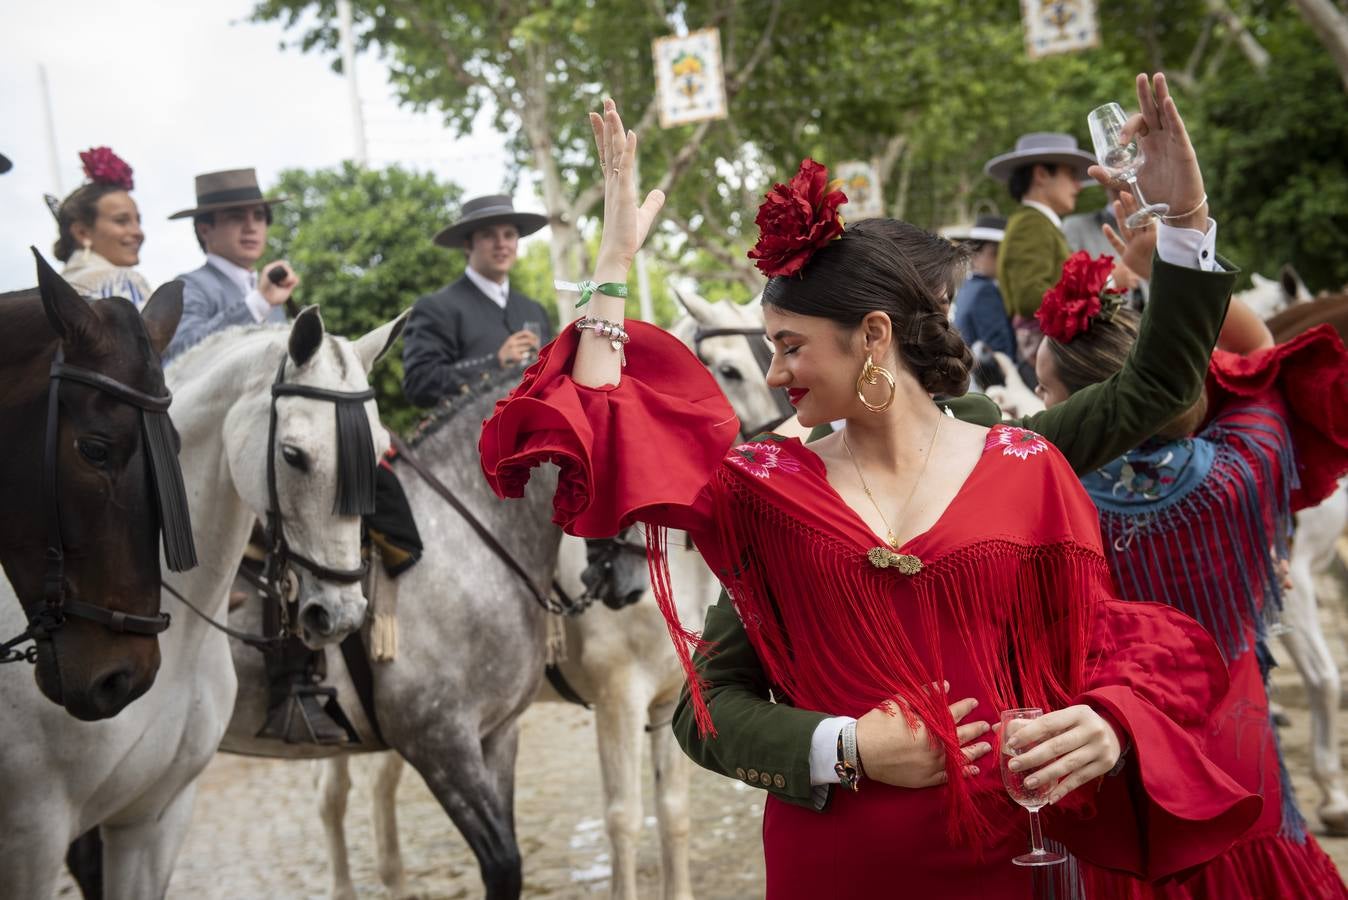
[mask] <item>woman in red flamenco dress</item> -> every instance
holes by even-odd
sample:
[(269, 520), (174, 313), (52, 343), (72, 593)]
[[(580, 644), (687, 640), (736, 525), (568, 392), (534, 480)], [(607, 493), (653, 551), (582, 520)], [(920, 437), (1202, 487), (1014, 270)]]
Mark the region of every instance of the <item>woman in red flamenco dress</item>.
[[(1226, 670), (1215, 644), (1194, 620), (1164, 605), (1120, 602), (1113, 596), (1094, 507), (1056, 449), (1034, 433), (1006, 427), (982, 428), (942, 416), (929, 398), (966, 389), (970, 356), (911, 260), (864, 222), (843, 231), (824, 170), (808, 159), (790, 187), (778, 186), (760, 211), (759, 265), (774, 276), (764, 292), (765, 322), (775, 350), (768, 383), (789, 389), (803, 425), (847, 418), (846, 431), (810, 444), (771, 437), (732, 447), (739, 424), (706, 369), (676, 340), (654, 327), (623, 319), (622, 284), (664, 198), (654, 192), (638, 207), (633, 172), (637, 140), (606, 101), (604, 117), (592, 116), (606, 183), (604, 229), (593, 283), (582, 285), (586, 316), (552, 343), (484, 425), (480, 448), (484, 472), (500, 496), (521, 496), (533, 466), (549, 461), (560, 468), (555, 519), (574, 535), (607, 538), (636, 520), (647, 523), (656, 593), (688, 673), (692, 638), (678, 622), (661, 560), (662, 527), (685, 528), (728, 590), (778, 697), (797, 706), (861, 718), (874, 712), (937, 760), (936, 775), (895, 766), (818, 812), (769, 800), (763, 823), (769, 898), (840, 896), (1025, 900), (1036, 892), (1030, 872), (1009, 862), (1026, 848), (1028, 816), (1008, 799), (995, 766), (973, 766), (986, 726), (956, 725), (946, 695), (970, 698), (992, 719), (1007, 708), (1037, 706), (1047, 713), (1015, 735), (1020, 758), (1052, 790), (1048, 832), (1085, 861), (1152, 880), (1179, 875), (1219, 854), (1243, 835), (1260, 814), (1261, 802), (1203, 754), (1200, 738), (1207, 711), (1227, 692)], [(1203, 194), (1201, 175), (1180, 119), (1159, 75), (1155, 87), (1139, 79), (1143, 115), (1131, 126), (1144, 136), (1155, 191), (1181, 210)], [(879, 761), (887, 749), (857, 731), (862, 757)], [(691, 702), (704, 729), (711, 723), (695, 679)]]
[[(1265, 801), (1257, 826), (1232, 847), (1179, 883), (1158, 888), (1157, 896), (1179, 900), (1255, 900), (1273, 897), (1346, 898), (1348, 893), (1332, 861), (1309, 833), (1293, 797), (1269, 710), (1266, 679), (1271, 665), (1267, 627), (1281, 608), (1280, 560), (1285, 561), (1293, 513), (1328, 497), (1348, 467), (1348, 357), (1336, 332), (1322, 325), (1277, 346), (1265, 324), (1234, 298), (1210, 367), (1205, 397), (1148, 442), (1080, 480), (1099, 509), (1106, 554), (1120, 594), (1130, 600), (1166, 602), (1200, 622), (1216, 641), (1228, 665), (1231, 689), (1213, 709), (1202, 743), (1204, 753)], [(1137, 335), (1137, 317), (1102, 289), (1104, 275), (1091, 279), (1087, 269), (1107, 270), (1108, 256), (1093, 262), (1083, 252), (1066, 261), (1063, 280), (1046, 294), (1040, 315), (1046, 337), (1037, 361), (1040, 394), (1050, 406), (1116, 371)], [(1129, 257), (1147, 278), (1150, 256)], [(1103, 295), (1103, 303), (1076, 302)]]

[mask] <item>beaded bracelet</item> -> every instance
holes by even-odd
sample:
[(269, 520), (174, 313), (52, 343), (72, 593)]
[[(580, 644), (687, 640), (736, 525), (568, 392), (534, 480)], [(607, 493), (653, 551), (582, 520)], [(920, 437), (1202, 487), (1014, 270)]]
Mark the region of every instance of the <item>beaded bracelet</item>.
[(1201, 209), (1208, 200), (1208, 196), (1205, 192), (1202, 198), (1193, 208), (1183, 213), (1172, 215), (1163, 215), (1159, 217), (1164, 221), (1173, 221), (1185, 218)]
[(586, 317), (576, 321), (575, 328), (580, 331), (588, 330), (601, 337), (608, 339), (612, 349), (620, 354), (621, 364), (626, 365), (624, 345), (630, 341), (630, 337), (621, 323), (594, 317)]

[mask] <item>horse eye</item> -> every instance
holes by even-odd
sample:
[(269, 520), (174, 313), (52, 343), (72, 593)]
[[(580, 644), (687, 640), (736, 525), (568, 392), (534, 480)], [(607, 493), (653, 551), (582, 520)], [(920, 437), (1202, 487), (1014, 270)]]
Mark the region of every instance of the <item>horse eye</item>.
[(78, 450), (85, 459), (94, 466), (102, 467), (107, 463), (109, 456), (108, 446), (103, 442), (90, 439), (78, 439), (77, 444)]
[(291, 445), (282, 445), (282, 454), (283, 458), (287, 464), (301, 471), (308, 471), (308, 462), (305, 453), (300, 449)]
[(724, 378), (730, 381), (742, 381), (743, 377), (739, 369), (732, 365), (726, 364), (719, 367), (719, 374)]

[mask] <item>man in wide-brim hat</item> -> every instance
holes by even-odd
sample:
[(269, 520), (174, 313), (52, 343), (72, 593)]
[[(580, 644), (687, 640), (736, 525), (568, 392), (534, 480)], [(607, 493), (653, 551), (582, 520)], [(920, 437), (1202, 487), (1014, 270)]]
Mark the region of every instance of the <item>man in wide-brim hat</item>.
[(516, 211), (509, 195), (489, 195), (464, 202), (460, 218), (434, 235), (434, 243), (450, 249), (462, 248), (468, 256), (464, 276), (441, 290), (417, 299), (404, 331), (404, 394), (415, 404), (428, 407), (478, 381), (484, 373), (528, 362), (553, 333), (546, 311), (539, 303), (510, 287), (509, 273), (517, 258), (519, 238), (546, 226), (547, 218), (540, 214)]
[[(289, 197), (265, 197), (260, 189), (254, 168), (210, 172), (195, 177), (196, 204), (170, 216), (170, 221), (191, 217), (199, 245), (207, 257), (203, 267), (177, 277), (184, 281), (183, 312), (179, 327), (164, 355), (165, 362), (219, 330), (235, 325), (285, 321), (285, 305), (300, 280), (286, 261), (273, 262), (260, 274), (254, 268), (266, 249), (266, 231), (272, 220), (272, 205), (288, 201)], [(269, 273), (279, 269), (285, 276), (275, 282)]]
[(1010, 194), (1020, 206), (1009, 216), (998, 254), (997, 279), (1007, 310), (1015, 327), (1020, 358), (1032, 364), (1040, 336), (1034, 317), (1045, 292), (1057, 283), (1070, 250), (1062, 230), (1062, 217), (1072, 212), (1094, 156), (1078, 148), (1077, 140), (1069, 134), (1037, 132), (1020, 136), (1013, 151), (996, 156), (985, 165), (986, 174), (1007, 184)]

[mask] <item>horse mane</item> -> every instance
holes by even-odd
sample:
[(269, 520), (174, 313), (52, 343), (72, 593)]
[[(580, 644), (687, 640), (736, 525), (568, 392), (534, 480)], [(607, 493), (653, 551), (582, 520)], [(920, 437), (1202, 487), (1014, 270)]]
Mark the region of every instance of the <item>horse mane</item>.
[(475, 405), (485, 397), (503, 397), (501, 389), (508, 385), (512, 386), (519, 381), (522, 372), (517, 367), (485, 372), (476, 382), (463, 388), (460, 393), (449, 396), (442, 400), (416, 425), (408, 441), (409, 447), (416, 448), (431, 436), (444, 429), (464, 409)]
[(218, 345), (230, 340), (242, 334), (271, 332), (279, 333), (290, 327), (272, 323), (262, 323), (231, 326), (210, 334), (169, 361), (165, 369), (173, 368), (176, 372), (197, 364), (200, 357), (205, 356), (208, 350), (218, 352)]

